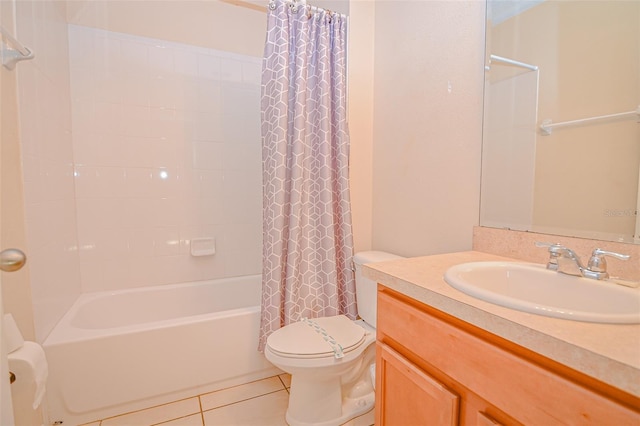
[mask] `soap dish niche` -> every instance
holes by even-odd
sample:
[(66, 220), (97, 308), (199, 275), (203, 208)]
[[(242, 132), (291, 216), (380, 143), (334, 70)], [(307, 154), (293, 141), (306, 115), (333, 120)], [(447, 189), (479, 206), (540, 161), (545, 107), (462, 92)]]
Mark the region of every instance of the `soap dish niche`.
[(190, 254), (195, 257), (204, 256), (210, 256), (215, 254), (215, 238), (211, 237), (202, 237), (200, 238), (195, 238), (191, 239), (190, 244)]

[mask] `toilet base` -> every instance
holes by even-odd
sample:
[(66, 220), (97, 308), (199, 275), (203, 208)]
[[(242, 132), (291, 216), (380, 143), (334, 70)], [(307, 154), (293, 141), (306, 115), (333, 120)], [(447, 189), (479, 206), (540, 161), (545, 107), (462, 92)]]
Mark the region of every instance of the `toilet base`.
[(342, 425), (353, 419), (373, 410), (375, 401), (375, 396), (373, 392), (369, 394), (355, 399), (345, 398), (342, 403), (342, 414), (337, 417), (319, 422), (316, 421), (310, 422), (301, 421), (290, 414), (290, 410), (287, 410), (286, 415), (286, 420), (289, 426), (337, 426)]
[(331, 368), (331, 374), (321, 368), (303, 368), (299, 370), (291, 369), (291, 382), (289, 404), (286, 414), (286, 420), (289, 426), (339, 426), (372, 410), (375, 402), (374, 380), (370, 370), (375, 358), (375, 345), (372, 340), (360, 355), (345, 363), (342, 369)]

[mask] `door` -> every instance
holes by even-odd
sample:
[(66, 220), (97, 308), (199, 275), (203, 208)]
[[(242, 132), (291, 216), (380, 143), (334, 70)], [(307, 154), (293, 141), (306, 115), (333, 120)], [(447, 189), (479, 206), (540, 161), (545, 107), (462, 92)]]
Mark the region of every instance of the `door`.
[[(14, 421), (12, 403), (7, 355), (7, 349), (3, 335), (2, 325), (3, 327), (2, 319), (4, 318), (2, 296), (2, 285), (1, 283), (2, 273), (0, 273), (0, 425), (14, 425)], [(2, 82), (4, 79), (4, 75), (0, 75), (0, 118), (2, 115), (3, 101)], [(0, 7), (0, 24), (4, 24), (6, 13), (5, 7)], [(2, 143), (2, 129), (0, 126), (0, 154)], [(10, 72), (0, 65), (0, 73)], [(0, 224), (3, 217), (0, 216)], [(2, 197), (0, 193), (0, 202)], [(2, 226), (0, 225), (0, 231)]]
[[(2, 292), (2, 284), (1, 282), (2, 274), (0, 271), (0, 425), (14, 425), (14, 420), (11, 393), (9, 377), (9, 372), (6, 346), (2, 328), (4, 315), (3, 309)], [(6, 24), (11, 24), (13, 17), (13, 2), (6, 2), (2, 1), (0, 5), (0, 23), (4, 28)], [(6, 89), (3, 94), (3, 83), (6, 77), (7, 69), (0, 65), (0, 117), (2, 117), (2, 109), (8, 107), (5, 105), (6, 94)], [(2, 131), (2, 124), (0, 119), (0, 152), (1, 154), (3, 144)], [(1, 222), (2, 219), (0, 215), (0, 229), (2, 229)], [(0, 202), (3, 196), (0, 193)]]
[[(0, 424), (9, 426), (14, 425), (14, 421), (10, 385), (7, 355), (7, 349), (5, 344), (5, 340), (2, 335), (2, 323), (0, 323), (0, 403)], [(1, 282), (0, 283), (0, 321), (3, 317)], [(1, 273), (0, 275), (0, 282), (1, 280)]]
[(636, 242), (640, 242), (640, 170), (639, 168), (638, 185), (637, 205), (636, 212), (636, 221), (635, 232), (634, 236)]

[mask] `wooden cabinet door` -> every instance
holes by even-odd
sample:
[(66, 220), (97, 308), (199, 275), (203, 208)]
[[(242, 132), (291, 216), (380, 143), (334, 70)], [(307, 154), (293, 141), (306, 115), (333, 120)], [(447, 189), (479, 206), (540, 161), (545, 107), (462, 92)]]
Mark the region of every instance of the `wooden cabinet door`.
[(377, 342), (376, 381), (376, 426), (422, 426), (427, 425), (440, 426), (457, 425), (459, 412), (459, 398), (441, 384), (387, 345)]
[(477, 422), (477, 426), (501, 426), (501, 424), (494, 419), (488, 415), (482, 412), (477, 412), (477, 416), (476, 420)]

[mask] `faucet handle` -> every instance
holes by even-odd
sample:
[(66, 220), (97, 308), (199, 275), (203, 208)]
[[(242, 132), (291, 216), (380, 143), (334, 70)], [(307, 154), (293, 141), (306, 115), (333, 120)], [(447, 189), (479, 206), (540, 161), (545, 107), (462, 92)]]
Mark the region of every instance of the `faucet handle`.
[(606, 275), (604, 278), (608, 277), (606, 260), (605, 257), (610, 256), (620, 260), (628, 260), (631, 256), (610, 251), (606, 251), (599, 248), (593, 250), (590, 260), (589, 260), (587, 269), (592, 272), (600, 273)]
[(549, 251), (557, 251), (557, 249), (565, 248), (560, 243), (540, 242), (535, 242), (536, 247), (542, 247), (549, 248)]
[(557, 260), (560, 256), (562, 251), (567, 249), (559, 243), (539, 242), (535, 242), (536, 247), (543, 247), (548, 248), (550, 258), (549, 259), (546, 268), (550, 270), (557, 271), (558, 269), (558, 264)]
[(536, 247), (544, 247), (548, 248), (549, 254), (550, 252), (551, 257), (558, 257), (560, 254), (569, 250), (568, 248), (564, 246), (559, 243), (539, 242), (535, 242)]
[(555, 245), (555, 243), (545, 242), (536, 241), (535, 244), (538, 247), (549, 247), (553, 245)]

